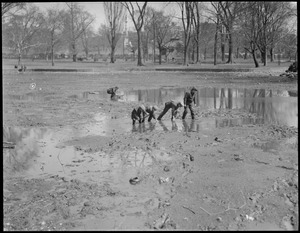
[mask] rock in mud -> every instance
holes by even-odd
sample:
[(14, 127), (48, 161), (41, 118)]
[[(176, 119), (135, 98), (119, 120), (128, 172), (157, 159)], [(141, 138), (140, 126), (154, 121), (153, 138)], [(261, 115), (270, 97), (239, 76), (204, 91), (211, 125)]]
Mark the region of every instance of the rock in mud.
[(135, 178), (132, 178), (129, 180), (130, 184), (135, 185), (139, 183), (140, 181), (141, 180), (137, 177), (133, 177)]
[(163, 170), (166, 172), (169, 172), (170, 170), (171, 169), (167, 166), (165, 166)]

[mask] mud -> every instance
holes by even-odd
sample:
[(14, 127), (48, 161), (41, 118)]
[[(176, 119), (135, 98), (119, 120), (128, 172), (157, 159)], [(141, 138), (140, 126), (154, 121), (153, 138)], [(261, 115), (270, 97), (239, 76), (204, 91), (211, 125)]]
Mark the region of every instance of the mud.
[[(5, 73), (3, 77), (3, 141), (11, 143), (15, 147), (3, 149), (3, 198), (4, 230), (146, 230), (150, 229), (203, 230), (298, 230), (298, 126), (297, 83), (290, 83), (283, 77), (254, 73), (214, 74), (142, 72), (120, 72), (113, 74), (71, 74), (27, 73), (22, 74)], [(200, 90), (197, 95), (196, 120), (192, 121), (188, 112), (187, 120), (176, 119), (172, 123), (168, 112), (161, 121), (132, 125), (130, 114), (133, 107), (141, 103), (156, 103), (162, 112), (164, 102), (170, 99), (182, 101), (184, 91), (194, 85)], [(108, 87), (118, 85), (124, 98), (119, 101), (111, 101), (105, 92)], [(138, 177), (138, 183), (129, 183), (133, 177)], [(37, 85), (32, 89), (32, 82)]]

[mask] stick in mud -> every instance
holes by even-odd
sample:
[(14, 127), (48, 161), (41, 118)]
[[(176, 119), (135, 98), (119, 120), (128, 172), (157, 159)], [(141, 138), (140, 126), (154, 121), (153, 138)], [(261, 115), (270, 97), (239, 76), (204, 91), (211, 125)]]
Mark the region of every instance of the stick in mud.
[[(194, 211), (189, 208), (185, 206), (181, 206), (184, 208), (190, 211), (194, 214), (196, 214)], [(201, 208), (201, 207), (200, 206), (200, 208)]]
[(246, 200), (243, 192), (241, 191), (243, 190), (240, 190), (243, 195), (244, 200), (244, 204), (242, 206), (235, 208), (237, 209), (233, 208), (230, 208), (229, 205), (229, 203), (227, 209), (223, 211), (215, 213), (211, 213), (204, 209), (205, 208), (199, 207), (201, 209), (211, 216), (214, 215), (220, 214), (226, 212), (230, 210), (234, 210), (234, 211), (238, 210), (242, 208), (246, 205)]
[(62, 152), (60, 151), (57, 157), (63, 169), (64, 174), (65, 173), (63, 165), (60, 160), (59, 157), (60, 153)]

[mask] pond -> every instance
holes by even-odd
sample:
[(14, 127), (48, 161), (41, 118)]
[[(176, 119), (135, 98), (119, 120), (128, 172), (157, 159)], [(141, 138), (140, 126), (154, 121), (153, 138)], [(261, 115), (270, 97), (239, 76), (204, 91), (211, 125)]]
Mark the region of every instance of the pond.
[[(275, 124), (281, 124), (298, 127), (298, 104), (297, 91), (279, 91), (260, 89), (245, 89), (223, 88), (205, 88), (195, 87), (199, 90), (196, 94), (196, 105), (202, 110), (225, 109), (241, 109), (256, 114), (261, 120), (256, 123)], [(183, 97), (187, 88), (177, 88), (172, 87), (168, 88), (152, 89), (140, 90), (118, 91), (122, 98), (120, 101), (150, 103), (163, 106), (165, 102), (171, 100), (183, 102)], [(76, 98), (105, 98), (109, 99), (109, 95), (104, 91), (91, 93), (86, 92)], [(237, 120), (232, 121), (228, 119), (227, 123), (224, 122), (220, 124), (234, 125)], [(250, 123), (250, 119), (246, 120), (240, 120), (242, 121)], [(253, 119), (251, 123), (255, 123)]]
[[(171, 159), (170, 154), (166, 152), (164, 148), (157, 149), (150, 152), (137, 148), (132, 148), (127, 151), (116, 151), (109, 153), (103, 151), (91, 152), (86, 151), (78, 147), (69, 145), (64, 142), (74, 139), (88, 136), (85, 130), (72, 127), (66, 127), (62, 129), (36, 128), (3, 127), (3, 141), (13, 143), (15, 147), (10, 149), (3, 148), (3, 168), (5, 176), (20, 176), (28, 178), (47, 178), (55, 176), (64, 177), (68, 179), (79, 178), (86, 181), (98, 182), (102, 180), (108, 181), (111, 185), (116, 186), (124, 185), (128, 188), (128, 181), (130, 177), (136, 176), (137, 173), (142, 173), (150, 170), (153, 165), (162, 161), (167, 161)], [(100, 136), (97, 140), (101, 140)]]

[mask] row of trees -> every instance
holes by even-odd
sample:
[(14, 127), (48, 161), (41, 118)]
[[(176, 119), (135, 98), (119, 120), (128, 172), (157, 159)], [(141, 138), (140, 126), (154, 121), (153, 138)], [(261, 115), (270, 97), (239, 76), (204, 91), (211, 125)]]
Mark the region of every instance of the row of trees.
[(156, 48), (159, 52), (159, 63), (162, 63), (162, 55), (177, 51), (182, 56), (184, 65), (190, 62), (199, 63), (206, 58), (209, 48), (213, 48), (214, 64), (217, 64), (217, 55), (220, 50), (222, 62), (225, 62), (226, 46), (228, 50), (228, 58), (227, 63), (232, 63), (235, 54), (251, 55), (256, 67), (260, 66), (256, 55), (259, 55), (264, 65), (267, 65), (268, 53), (272, 61), (275, 52), (280, 53), (284, 51), (291, 54), (297, 52), (297, 35), (290, 23), (297, 17), (296, 8), (289, 2), (252, 2), (218, 1), (214, 2), (177, 2), (173, 3), (178, 10), (177, 14), (166, 14), (149, 6), (147, 2), (103, 2), (106, 19), (105, 23), (101, 24), (97, 32), (93, 31), (91, 25), (95, 18), (76, 3), (66, 2), (67, 10), (48, 9), (46, 15), (42, 14), (36, 6), (28, 3), (2, 3), (2, 20), (4, 45), (18, 53), (19, 57), (30, 49), (35, 50), (43, 49), (53, 55), (54, 51), (64, 44), (68, 44), (69, 48), (72, 53), (74, 62), (76, 61), (79, 43), (87, 55), (90, 50), (97, 49), (99, 54), (101, 44), (110, 48), (110, 62), (114, 63), (116, 48), (121, 45), (120, 40), (124, 35), (124, 29), (127, 14), (134, 24), (135, 32), (128, 32), (128, 40), (127, 49), (133, 53), (137, 50), (137, 66), (143, 65), (143, 60), (149, 57), (149, 45), (152, 44), (154, 61)]
[[(29, 50), (44, 50), (47, 54), (51, 54), (52, 60), (52, 64), (54, 66), (53, 55), (59, 44), (67, 43), (68, 44), (73, 55), (73, 61), (76, 61), (77, 57), (77, 49), (76, 47), (80, 39), (85, 50), (88, 50), (88, 38), (91, 31), (91, 24), (94, 20), (94, 18), (89, 12), (85, 11), (76, 3), (66, 3), (68, 10), (63, 10), (56, 8), (47, 9), (46, 14), (43, 14), (38, 7), (33, 4), (25, 3), (11, 3), (11, 5), (3, 5), (9, 3), (2, 3), (2, 35), (4, 48), (11, 50), (17, 53), (19, 58), (18, 60), (20, 64), (22, 55), (28, 53)], [(13, 8), (11, 7), (18, 8), (18, 11), (10, 12), (5, 10), (8, 7)]]

